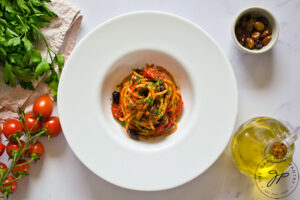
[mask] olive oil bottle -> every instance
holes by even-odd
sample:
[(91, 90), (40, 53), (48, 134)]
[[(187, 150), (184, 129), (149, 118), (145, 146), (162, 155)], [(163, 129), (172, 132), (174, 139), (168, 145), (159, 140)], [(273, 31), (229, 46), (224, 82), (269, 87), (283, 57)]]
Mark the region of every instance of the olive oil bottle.
[(270, 170), (276, 170), (278, 174), (283, 172), (287, 169), (291, 162), (294, 151), (294, 142), (296, 139), (296, 134), (292, 133), (286, 126), (277, 120), (272, 118), (266, 117), (258, 117), (250, 120), (241, 125), (233, 137), (231, 146), (232, 150), (233, 158), (237, 166), (241, 172), (251, 177), (255, 177), (255, 173), (261, 162), (266, 160), (268, 164), (264, 166), (264, 168), (259, 170), (262, 171), (262, 178), (270, 178)]

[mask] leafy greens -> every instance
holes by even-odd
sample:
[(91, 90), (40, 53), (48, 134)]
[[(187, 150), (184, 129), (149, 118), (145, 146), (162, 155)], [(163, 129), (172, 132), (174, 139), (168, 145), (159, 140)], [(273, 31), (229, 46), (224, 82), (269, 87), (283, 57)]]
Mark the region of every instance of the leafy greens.
[[(34, 90), (32, 82), (33, 80), (38, 81), (40, 77), (49, 72), (45, 81), (48, 85), (49, 89), (51, 89), (54, 96), (57, 95), (58, 84), (61, 71), (64, 64), (64, 57), (51, 50), (46, 39), (40, 29), (41, 28), (51, 23), (50, 18), (57, 17), (56, 13), (50, 10), (44, 2), (51, 2), (51, 0), (0, 0), (0, 68), (3, 68), (3, 79), (5, 83), (13, 87), (14, 87), (18, 84), (25, 89)], [(34, 49), (34, 46), (42, 39), (45, 44), (46, 44), (47, 52), (46, 58), (42, 58), (40, 50)], [(55, 63), (58, 67), (58, 73), (55, 69)]]

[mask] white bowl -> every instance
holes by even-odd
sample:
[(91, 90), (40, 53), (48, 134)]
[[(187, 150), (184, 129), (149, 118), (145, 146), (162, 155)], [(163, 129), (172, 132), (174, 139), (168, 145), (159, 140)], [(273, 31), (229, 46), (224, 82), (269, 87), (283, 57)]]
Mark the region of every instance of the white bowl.
[[(194, 178), (211, 166), (223, 151), (229, 140), (234, 126), (237, 110), (237, 90), (234, 75), (229, 61), (214, 40), (205, 32), (194, 24), (180, 17), (170, 14), (159, 12), (146, 11), (126, 14), (112, 19), (99, 26), (92, 31), (78, 44), (67, 62), (61, 77), (58, 94), (58, 107), (60, 119), (65, 136), (70, 146), (79, 159), (94, 173), (111, 183), (126, 188), (138, 190), (161, 190), (178, 186)], [(117, 85), (132, 69), (145, 63), (162, 65), (173, 75), (175, 80), (180, 87), (184, 103), (184, 110), (178, 125), (178, 130), (170, 136), (156, 138), (145, 141), (136, 141), (130, 138), (124, 130), (111, 114), (111, 95)]]
[[(244, 52), (252, 54), (259, 54), (264, 53), (270, 50), (275, 44), (278, 38), (279, 34), (279, 26), (277, 21), (275, 17), (267, 10), (263, 8), (257, 7), (252, 7), (244, 10), (239, 13), (236, 17), (232, 25), (231, 31), (234, 42), (239, 49)], [(244, 16), (249, 14), (264, 17), (267, 19), (269, 23), (272, 30), (272, 38), (270, 42), (265, 46), (260, 49), (249, 49), (241, 45), (237, 39), (235, 32), (235, 28), (240, 19)]]

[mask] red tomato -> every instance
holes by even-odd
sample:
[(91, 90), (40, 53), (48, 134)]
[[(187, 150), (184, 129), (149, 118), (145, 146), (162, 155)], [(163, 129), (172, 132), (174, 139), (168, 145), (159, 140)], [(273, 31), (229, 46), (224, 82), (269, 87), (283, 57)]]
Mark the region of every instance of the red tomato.
[(29, 164), (25, 164), (20, 166), (17, 166), (18, 165), (26, 162), (26, 160), (20, 160), (15, 164), (17, 165), (11, 170), (13, 171), (11, 171), (14, 176), (17, 177), (20, 175), (28, 175), (29, 173)]
[[(6, 151), (9, 156), (13, 155), (12, 154), (12, 151), (15, 150), (21, 149), (20, 148), (20, 147), (17, 141), (13, 141), (15, 142), (9, 142), (6, 147)], [(21, 140), (22, 149), (24, 148), (25, 142)]]
[[(10, 185), (11, 192), (15, 192), (17, 188), (17, 184), (18, 186), (17, 182), (12, 182), (4, 185), (5, 187), (9, 187)], [(4, 181), (4, 183), (9, 182), (14, 180), (16, 179), (12, 176), (8, 176)], [(0, 186), (0, 190), (2, 190), (3, 186), (1, 184)]]
[(0, 143), (0, 156), (3, 154), (5, 149), (5, 145), (1, 142)]
[(50, 117), (49, 120), (48, 118), (44, 124), (44, 128), (48, 130), (51, 137), (55, 137), (59, 135), (62, 130), (59, 119), (58, 117)]
[(44, 148), (43, 144), (38, 141), (28, 149), (26, 151), (26, 155), (31, 157), (31, 155), (36, 153), (38, 157), (42, 157), (44, 153)]
[(7, 167), (6, 164), (5, 164), (1, 162), (0, 163), (0, 169), (4, 170), (8, 168)]
[(37, 122), (37, 117), (33, 117), (37, 115), (33, 113), (27, 113), (26, 112), (25, 117), (26, 124), (25, 123), (24, 121), (23, 124), (23, 125), (26, 129), (26, 125), (27, 123), (27, 131), (32, 130), (30, 131), (35, 131), (41, 128), (41, 124), (40, 120), (38, 121)]
[(53, 102), (49, 96), (47, 95), (43, 95), (45, 96), (42, 96), (36, 100), (33, 106), (33, 113), (37, 114), (41, 114), (43, 116), (41, 117), (47, 118), (51, 116), (53, 109)]
[(17, 133), (18, 132), (23, 132), (23, 129), (21, 124), (18, 120), (14, 119), (10, 119), (6, 120), (3, 126), (3, 133), (6, 138), (9, 139), (10, 136)]
[(159, 136), (161, 135), (174, 124), (174, 120), (172, 115), (171, 114), (168, 118), (168, 123), (166, 124), (161, 124), (157, 127), (155, 132), (154, 134), (155, 136)]
[(113, 105), (112, 106), (112, 113), (114, 117), (119, 118), (123, 116), (120, 104), (116, 105), (117, 104)]
[(143, 76), (149, 78), (156, 80), (163, 80), (165, 78), (164, 74), (155, 69), (151, 68), (145, 68), (144, 71)]

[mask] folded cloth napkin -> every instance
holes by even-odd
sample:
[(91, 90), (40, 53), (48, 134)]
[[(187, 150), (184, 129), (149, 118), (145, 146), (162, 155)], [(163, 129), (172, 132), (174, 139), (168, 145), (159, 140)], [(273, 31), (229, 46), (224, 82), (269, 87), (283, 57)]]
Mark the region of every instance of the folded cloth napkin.
[[(48, 4), (50, 9), (57, 13), (58, 17), (53, 19), (50, 25), (41, 29), (47, 40), (51, 49), (59, 53), (67, 58), (70, 54), (74, 47), (76, 40), (80, 27), (82, 20), (82, 16), (80, 10), (65, 0), (54, 0)], [(3, 73), (0, 69), (0, 124), (4, 122), (7, 118), (17, 118), (17, 111), (19, 107), (25, 107), (31, 104), (41, 95), (46, 94), (50, 92), (45, 84), (43, 78), (38, 82), (34, 84), (35, 91), (24, 90), (19, 86), (13, 88), (5, 84), (3, 80)], [(40, 50), (43, 57), (46, 55), (46, 48), (44, 43), (40, 42), (38, 46), (35, 48)]]

